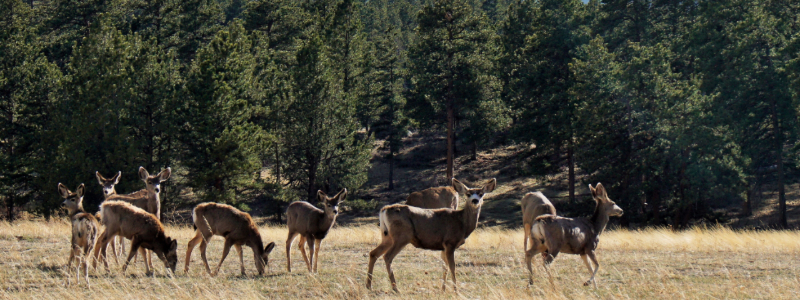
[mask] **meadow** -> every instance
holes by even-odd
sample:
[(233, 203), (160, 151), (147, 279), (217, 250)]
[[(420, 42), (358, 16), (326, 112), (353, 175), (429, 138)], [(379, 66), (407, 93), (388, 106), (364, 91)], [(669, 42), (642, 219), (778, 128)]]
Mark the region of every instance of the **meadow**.
[[(20, 221), (12, 224), (0, 222), (0, 299), (25, 299), (150, 298), (154, 299), (281, 298), (292, 299), (312, 297), (330, 299), (382, 298), (395, 299), (429, 299), (433, 298), (498, 299), (538, 298), (545, 299), (707, 299), (714, 298), (737, 299), (798, 299), (800, 291), (800, 231), (740, 231), (723, 228), (700, 228), (678, 232), (665, 229), (650, 229), (638, 231), (612, 229), (602, 235), (598, 255), (601, 264), (597, 289), (581, 286), (589, 276), (578, 256), (561, 254), (551, 267), (554, 285), (549, 282), (539, 260), (535, 265), (533, 285), (528, 286), (523, 260), (522, 231), (480, 227), (456, 253), (459, 292), (454, 294), (450, 282), (446, 292), (440, 291), (443, 266), (438, 252), (418, 250), (409, 245), (395, 260), (393, 266), (401, 294), (392, 293), (382, 259), (377, 263), (373, 291), (364, 287), (369, 251), (379, 243), (378, 226), (335, 227), (323, 242), (318, 274), (309, 275), (296, 246), (292, 248), (293, 273), (286, 273), (285, 241), (286, 229), (280, 226), (260, 228), (265, 242), (275, 241), (277, 246), (270, 256), (270, 268), (264, 277), (256, 277), (251, 250), (245, 246), (244, 255), (247, 276), (240, 276), (238, 258), (233, 249), (216, 278), (205, 273), (198, 249), (194, 251), (188, 276), (182, 271), (186, 244), (193, 234), (191, 227), (167, 226), (168, 234), (179, 239), (179, 263), (175, 277), (169, 276), (160, 261), (154, 260), (156, 271), (153, 276), (146, 276), (141, 259), (123, 274), (111, 258), (109, 273), (100, 267), (90, 273), (90, 287), (85, 282), (75, 283), (75, 269), (67, 270), (70, 227), (65, 221)], [(215, 236), (208, 249), (209, 264), (215, 266), (221, 254), (222, 239)]]

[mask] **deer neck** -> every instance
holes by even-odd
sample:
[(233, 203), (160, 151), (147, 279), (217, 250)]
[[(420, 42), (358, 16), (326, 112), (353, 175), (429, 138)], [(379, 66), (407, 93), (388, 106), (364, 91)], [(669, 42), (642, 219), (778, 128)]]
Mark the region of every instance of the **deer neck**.
[(476, 229), (481, 209), (481, 207), (474, 207), (470, 204), (466, 204), (460, 212), (462, 215), (462, 220), (465, 231), (465, 239)]
[(608, 214), (603, 211), (602, 207), (600, 202), (598, 202), (594, 213), (590, 220), (593, 226), (594, 232), (598, 236), (603, 232), (609, 220)]
[(70, 219), (77, 215), (77, 214), (85, 212), (85, 211), (82, 206), (80, 206), (76, 208), (72, 208), (68, 209), (68, 212)]
[(320, 231), (325, 232), (329, 230), (333, 225), (335, 221), (336, 217), (336, 215), (332, 213), (323, 212), (323, 214), (321, 218), (319, 224), (320, 228)]

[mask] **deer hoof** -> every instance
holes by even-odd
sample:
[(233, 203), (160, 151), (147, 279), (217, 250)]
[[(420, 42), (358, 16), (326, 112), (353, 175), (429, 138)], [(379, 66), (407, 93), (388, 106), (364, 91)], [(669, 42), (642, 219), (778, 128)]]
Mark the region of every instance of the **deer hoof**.
[(593, 283), (591, 282), (593, 281), (589, 280), (587, 281), (582, 285), (585, 286), (589, 286), (589, 285)]

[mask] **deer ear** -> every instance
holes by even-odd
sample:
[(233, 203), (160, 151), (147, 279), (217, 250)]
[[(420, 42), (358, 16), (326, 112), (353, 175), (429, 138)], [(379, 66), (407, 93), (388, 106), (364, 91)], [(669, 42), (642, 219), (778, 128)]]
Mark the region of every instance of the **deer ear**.
[(270, 242), (265, 248), (264, 250), (264, 254), (269, 254), (274, 249), (275, 245), (275, 243), (274, 242)]
[(161, 181), (165, 181), (170, 178), (171, 174), (171, 169), (169, 166), (168, 168), (160, 172), (159, 175)]
[(171, 242), (169, 248), (170, 252), (177, 249), (177, 240), (175, 239), (171, 239)]
[(486, 185), (482, 188), (484, 193), (489, 193), (493, 191), (496, 187), (496, 180), (497, 179), (493, 178), (489, 180)]
[(70, 193), (67, 187), (60, 183), (58, 183), (58, 190), (60, 195), (64, 198), (68, 198)]
[(318, 190), (318, 200), (322, 202), (328, 201), (327, 200), (327, 196), (322, 190)]
[(121, 177), (121, 171), (118, 171), (118, 172), (114, 178), (115, 181), (114, 182), (115, 185), (118, 184)]
[(105, 178), (98, 172), (100, 171), (96, 171), (96, 177), (98, 181), (99, 184), (102, 185), (104, 184)]
[(333, 198), (336, 198), (339, 202), (344, 201), (348, 193), (347, 189), (345, 188), (344, 188)]
[(590, 183), (588, 186), (591, 193), (593, 197), (597, 197), (596, 191), (595, 187), (594, 189)]
[(149, 177), (149, 173), (144, 167), (140, 166), (138, 173), (141, 180), (145, 180)]
[(459, 194), (466, 194), (468, 189), (465, 185), (456, 179), (454, 178), (451, 179), (452, 185)]
[(82, 183), (77, 189), (76, 194), (77, 192), (78, 197), (83, 197), (85, 193), (85, 185)]
[(604, 187), (601, 183), (598, 183), (595, 188), (596, 196), (602, 199), (607, 199), (607, 195), (606, 191)]

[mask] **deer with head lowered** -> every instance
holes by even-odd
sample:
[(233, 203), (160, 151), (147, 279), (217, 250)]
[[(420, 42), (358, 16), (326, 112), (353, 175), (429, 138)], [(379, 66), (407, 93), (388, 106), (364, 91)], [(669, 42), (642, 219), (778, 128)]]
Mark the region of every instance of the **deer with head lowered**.
[(386, 206), (380, 210), (379, 217), (382, 241), (369, 255), (368, 273), (366, 287), (371, 288), (373, 268), (375, 263), (379, 257), (383, 256), (393, 291), (398, 291), (391, 265), (396, 255), (409, 243), (421, 249), (442, 251), (441, 256), (446, 266), (442, 282), (442, 289), (445, 290), (448, 267), (451, 275), (455, 290), (457, 290), (455, 271), (454, 251), (463, 244), (472, 232), (476, 229), (484, 196), (496, 188), (496, 179), (491, 179), (482, 188), (469, 188), (454, 178), (452, 184), (456, 191), (467, 196), (466, 202), (462, 210), (454, 210), (449, 208), (433, 209), (424, 209), (411, 206), (398, 204)]
[(77, 259), (79, 263), (77, 274), (77, 278), (80, 278), (80, 270), (83, 268), (87, 285), (89, 284), (88, 275), (88, 264), (87, 260), (95, 244), (99, 230), (99, 225), (94, 215), (86, 213), (82, 205), (83, 198), (85, 191), (85, 187), (82, 183), (74, 193), (59, 182), (58, 187), (59, 194), (66, 200), (61, 205), (67, 209), (72, 227), (71, 250), (67, 269), (71, 268), (73, 260)]
[(421, 208), (433, 209), (440, 208), (447, 208), (456, 209), (458, 208), (459, 198), (458, 194), (454, 188), (450, 186), (445, 186), (441, 187), (433, 187), (417, 192), (413, 192), (408, 196), (405, 204)]
[[(269, 265), (269, 256), (275, 245), (274, 241), (264, 247), (258, 228), (250, 215), (229, 205), (213, 203), (202, 203), (195, 207), (192, 214), (192, 218), (196, 233), (194, 238), (190, 240), (187, 247), (184, 272), (188, 273), (191, 254), (196, 245), (200, 244), (201, 257), (208, 273), (213, 276), (217, 274), (231, 247), (234, 246), (238, 252), (241, 266), (241, 275), (245, 276), (245, 269), (243, 260), (242, 245), (248, 246), (253, 250), (256, 267), (259, 276), (264, 274), (264, 265)], [(222, 256), (215, 272), (211, 273), (206, 256), (206, 248), (210, 239), (215, 235), (219, 235), (225, 238)]]
[[(166, 268), (174, 273), (177, 262), (177, 241), (167, 236), (161, 223), (156, 216), (127, 202), (119, 201), (105, 201), (100, 207), (101, 223), (106, 227), (98, 239), (97, 246), (94, 250), (94, 268), (102, 250), (104, 267), (108, 270), (108, 264), (105, 258), (106, 245), (114, 236), (118, 235), (131, 240), (131, 248), (126, 261), (122, 268), (124, 273), (130, 261), (139, 249), (143, 248), (153, 251), (164, 263)], [(150, 265), (145, 264), (147, 274), (151, 274)]]
[[(159, 195), (161, 190), (161, 182), (166, 181), (171, 175), (171, 168), (168, 167), (152, 177), (144, 167), (140, 167), (138, 173), (141, 180), (145, 182), (146, 188), (131, 194), (122, 195), (114, 193), (107, 196), (105, 201), (123, 201), (131, 204), (136, 207), (140, 208), (149, 213), (154, 215), (160, 221), (160, 208), (161, 204)], [(139, 252), (141, 253), (143, 259), (148, 266), (148, 269), (152, 267), (152, 260), (144, 248), (140, 248)], [(102, 254), (105, 255), (105, 250)]]
[(528, 242), (530, 235), (532, 225), (537, 217), (546, 214), (556, 215), (556, 210), (552, 203), (540, 192), (529, 192), (522, 198), (520, 204), (522, 209), (524, 234), (524, 250), (528, 251)]
[[(607, 197), (607, 193), (602, 184), (598, 183), (596, 187), (588, 186), (596, 203), (595, 211), (590, 218), (566, 218), (553, 215), (544, 215), (537, 218), (532, 228), (530, 235), (533, 245), (526, 253), (526, 262), (529, 273), (529, 283), (533, 283), (533, 277), (531, 263), (533, 256), (542, 252), (545, 268), (552, 262), (560, 252), (579, 255), (588, 269), (591, 275), (590, 279), (584, 283), (585, 287), (591, 283), (596, 288), (595, 276), (599, 266), (595, 254), (599, 241), (599, 236), (604, 230), (611, 216), (619, 216), (623, 215), (623, 210)], [(590, 263), (589, 258), (594, 264), (594, 269)]]
[[(298, 235), (300, 235), (298, 246), (309, 271), (310, 272), (317, 272), (317, 266), (319, 258), (318, 254), (320, 249), (321, 243), (335, 223), (336, 216), (338, 215), (338, 207), (340, 203), (345, 200), (347, 193), (347, 189), (343, 189), (333, 197), (329, 197), (322, 191), (318, 190), (318, 199), (324, 205), (322, 210), (305, 201), (298, 201), (291, 203), (287, 209), (287, 226), (289, 231), (286, 245), (287, 267), (287, 271), (291, 273), (291, 255), (290, 251), (293, 240)], [(306, 254), (304, 243), (308, 245), (310, 259)]]

